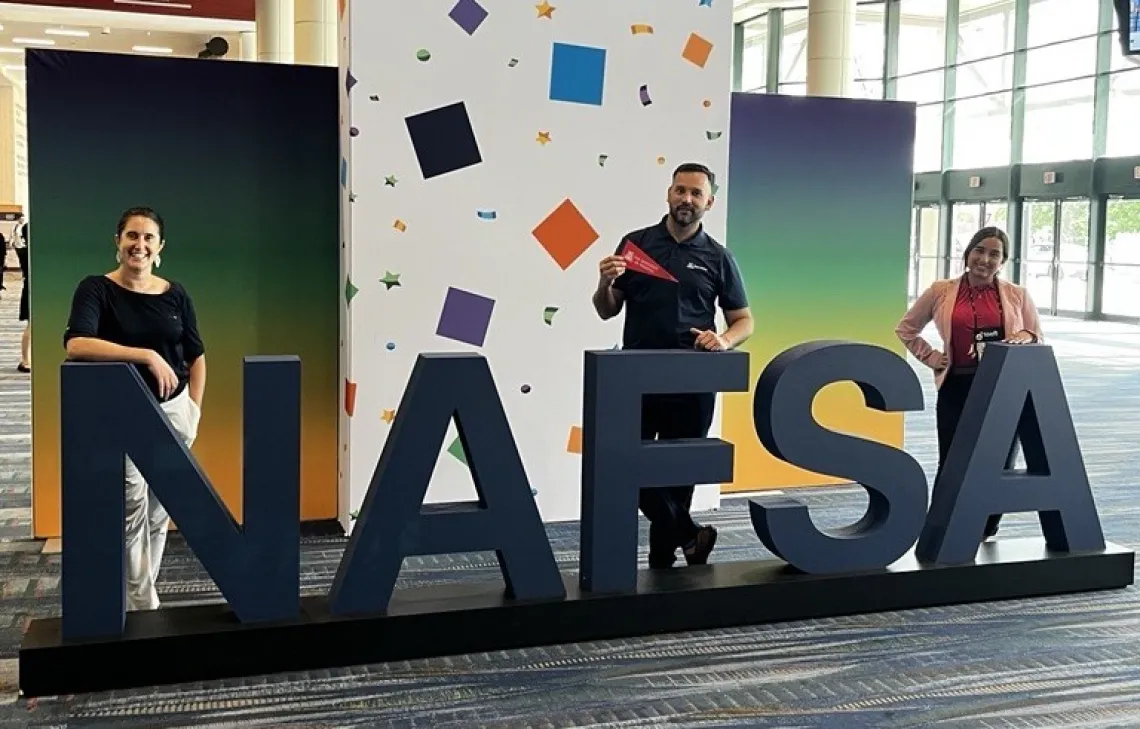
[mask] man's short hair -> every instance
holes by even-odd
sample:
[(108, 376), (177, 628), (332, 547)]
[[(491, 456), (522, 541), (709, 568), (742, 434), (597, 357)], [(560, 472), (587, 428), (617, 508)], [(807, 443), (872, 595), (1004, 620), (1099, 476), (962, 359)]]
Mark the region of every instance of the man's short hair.
[(688, 162), (680, 165), (674, 170), (673, 175), (674, 179), (678, 174), (685, 173), (699, 173), (705, 175), (709, 181), (711, 187), (715, 188), (716, 185), (715, 174), (706, 166), (700, 163)]

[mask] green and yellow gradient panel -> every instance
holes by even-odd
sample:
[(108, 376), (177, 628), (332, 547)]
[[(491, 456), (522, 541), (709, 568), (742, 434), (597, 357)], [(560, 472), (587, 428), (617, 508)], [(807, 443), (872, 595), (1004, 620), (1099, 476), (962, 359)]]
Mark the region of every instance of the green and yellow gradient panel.
[(249, 355), (298, 354), (302, 363), (302, 517), (307, 520), (335, 518), (337, 512), (339, 252), (337, 71), (329, 68), (30, 50), (27, 58), (33, 339), (33, 518), (36, 537), (60, 535), (59, 367), (64, 358), (62, 339), (75, 286), (85, 276), (115, 269), (113, 233), (120, 213), (131, 206), (152, 206), (165, 217), (167, 242), (158, 274), (183, 283), (194, 301), (207, 354), (208, 376), (200, 433), (192, 451), (236, 517), (241, 519), (242, 409), (242, 359)]
[[(913, 176), (914, 105), (905, 103), (736, 93), (732, 97), (729, 170), (727, 244), (739, 264), (756, 322), (755, 335), (742, 347), (750, 353), (752, 390), (765, 365), (786, 349), (809, 340), (836, 339), (880, 345), (902, 355), (905, 351), (893, 332), (905, 309)], [(780, 461), (765, 450), (754, 432), (751, 392), (724, 396), (722, 436), (735, 445), (735, 475), (725, 492), (845, 483), (832, 474), (811, 473)], [(816, 420), (829, 429), (901, 447), (903, 435), (903, 415), (877, 412), (866, 407), (861, 392), (852, 382), (825, 387), (812, 405)]]

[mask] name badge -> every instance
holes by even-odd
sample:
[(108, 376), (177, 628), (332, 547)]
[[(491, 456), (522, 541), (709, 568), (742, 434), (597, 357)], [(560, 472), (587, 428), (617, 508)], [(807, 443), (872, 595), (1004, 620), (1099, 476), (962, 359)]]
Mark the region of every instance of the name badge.
[(972, 349), (972, 354), (977, 361), (982, 358), (986, 345), (991, 342), (1001, 342), (1004, 338), (1004, 332), (1003, 327), (989, 327), (976, 329), (974, 333), (974, 343)]

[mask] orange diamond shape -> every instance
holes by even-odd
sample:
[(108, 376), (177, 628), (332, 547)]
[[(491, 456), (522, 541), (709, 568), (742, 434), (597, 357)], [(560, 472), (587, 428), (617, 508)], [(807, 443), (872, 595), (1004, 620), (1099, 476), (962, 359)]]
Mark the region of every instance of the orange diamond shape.
[(532, 231), (532, 235), (562, 269), (566, 271), (600, 236), (568, 197)]
[(691, 33), (682, 52), (682, 57), (699, 67), (704, 68), (713, 49), (713, 44), (696, 33)]
[(569, 434), (566, 452), (581, 455), (582, 453), (582, 444), (583, 432), (580, 426), (572, 426)]

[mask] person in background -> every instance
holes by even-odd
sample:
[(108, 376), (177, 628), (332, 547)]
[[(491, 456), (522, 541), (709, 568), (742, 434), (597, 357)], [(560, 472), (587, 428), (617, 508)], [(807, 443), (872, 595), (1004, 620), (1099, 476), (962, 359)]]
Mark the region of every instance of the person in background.
[[(701, 219), (714, 203), (715, 176), (706, 166), (687, 162), (676, 169), (666, 195), (669, 211), (657, 224), (625, 235), (615, 254), (599, 262), (600, 279), (591, 301), (602, 320), (613, 318), (625, 309), (623, 347), (627, 349), (695, 349), (719, 352), (737, 347), (753, 333), (753, 322), (741, 277), (732, 255), (703, 229)], [(668, 568), (675, 564), (677, 548), (681, 548), (688, 564), (706, 564), (718, 534), (713, 526), (698, 526), (690, 514), (694, 486), (640, 489), (639, 507), (649, 521), (649, 567)], [(716, 393), (653, 395), (643, 397), (641, 434), (642, 440), (705, 438), (713, 421)], [(630, 269), (622, 254), (627, 241), (633, 243), (677, 280), (669, 281)], [(728, 324), (725, 332), (717, 333), (715, 317), (718, 303)]]
[(21, 337), (20, 361), (17, 367), (18, 372), (30, 373), (30, 318), (29, 295), (29, 226), (22, 212), (18, 216), (13, 232), (13, 247), (17, 255), (22, 277), (22, 286), (18, 319), (25, 324)]
[[(115, 236), (117, 269), (109, 273), (84, 277), (75, 291), (64, 340), (68, 360), (128, 362), (134, 366), (178, 434), (189, 448), (197, 436), (206, 381), (206, 360), (192, 299), (182, 285), (155, 276), (165, 244), (163, 219), (150, 208), (131, 208), (121, 215)], [(126, 535), (128, 608), (134, 610), (156, 609), (159, 605), (156, 584), (166, 540), (169, 519), (167, 513), (129, 457), (126, 461)]]
[[(984, 227), (973, 236), (964, 252), (965, 273), (961, 277), (936, 281), (921, 294), (897, 326), (896, 334), (909, 351), (921, 362), (933, 370), (937, 390), (936, 420), (939, 450), (938, 473), (942, 471), (980, 360), (988, 342), (1022, 344), (1039, 342), (1042, 338), (1039, 314), (1029, 293), (1024, 287), (1000, 280), (997, 275), (1008, 258), (1010, 245), (1007, 233), (996, 227)], [(935, 350), (922, 336), (922, 331), (932, 320), (935, 324), (944, 348)], [(995, 514), (986, 521), (985, 539), (997, 534), (1001, 516)], [(1016, 439), (1010, 448), (1006, 468), (1012, 468), (1017, 454)]]

